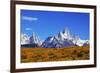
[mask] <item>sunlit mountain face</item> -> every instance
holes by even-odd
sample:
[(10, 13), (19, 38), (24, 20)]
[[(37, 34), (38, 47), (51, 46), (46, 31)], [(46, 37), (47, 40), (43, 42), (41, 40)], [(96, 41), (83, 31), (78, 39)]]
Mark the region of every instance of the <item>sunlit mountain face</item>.
[(70, 30), (67, 28), (66, 28), (62, 31), (58, 32), (58, 34), (54, 36), (49, 36), (43, 41), (41, 41), (41, 40), (38, 35), (37, 35), (34, 33), (33, 32), (31, 36), (27, 36), (27, 34), (21, 34), (21, 46), (24, 47), (34, 47), (49, 48), (61, 48), (69, 46), (84, 46), (89, 45), (89, 40), (82, 40), (79, 36), (71, 34)]

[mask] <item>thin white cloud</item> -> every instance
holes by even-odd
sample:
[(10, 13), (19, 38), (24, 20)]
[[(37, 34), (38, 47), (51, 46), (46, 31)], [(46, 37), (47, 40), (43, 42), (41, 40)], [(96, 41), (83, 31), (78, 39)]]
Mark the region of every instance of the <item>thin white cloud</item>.
[(32, 17), (26, 16), (22, 16), (23, 21), (24, 20), (31, 21), (37, 21), (39, 19), (36, 17)]
[(33, 30), (30, 28), (25, 28), (25, 30)]

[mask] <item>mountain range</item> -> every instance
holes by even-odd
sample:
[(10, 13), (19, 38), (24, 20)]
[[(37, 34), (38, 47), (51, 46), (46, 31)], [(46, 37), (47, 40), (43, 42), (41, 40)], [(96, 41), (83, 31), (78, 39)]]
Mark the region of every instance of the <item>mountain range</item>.
[(21, 34), (21, 47), (34, 47), (49, 48), (60, 48), (70, 46), (82, 46), (89, 45), (89, 40), (83, 40), (79, 38), (81, 37), (74, 35), (72, 35), (68, 29), (64, 29), (64, 30), (60, 32), (55, 36), (49, 36), (42, 42), (39, 37), (39, 36), (34, 33), (30, 36), (29, 36), (26, 34)]

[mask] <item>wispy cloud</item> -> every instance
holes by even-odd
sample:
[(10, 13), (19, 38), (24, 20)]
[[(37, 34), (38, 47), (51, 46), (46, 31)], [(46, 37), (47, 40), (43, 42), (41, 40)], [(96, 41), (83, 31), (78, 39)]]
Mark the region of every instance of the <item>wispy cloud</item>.
[(23, 21), (24, 20), (31, 21), (37, 21), (39, 19), (37, 17), (33, 17), (27, 16), (22, 16)]
[(33, 30), (30, 28), (25, 28), (25, 30)]

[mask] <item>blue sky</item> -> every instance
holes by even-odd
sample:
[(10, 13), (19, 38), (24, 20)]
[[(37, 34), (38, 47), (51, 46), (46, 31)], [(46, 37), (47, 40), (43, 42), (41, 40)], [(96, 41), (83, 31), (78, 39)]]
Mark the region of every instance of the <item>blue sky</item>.
[(21, 10), (21, 33), (24, 33), (28, 35), (29, 36), (31, 36), (33, 32), (39, 36), (40, 38), (40, 39), (44, 40), (45, 39), (49, 36), (53, 36), (57, 34), (59, 34), (57, 33), (64, 30), (62, 29), (68, 28), (70, 30), (71, 34), (77, 35), (82, 39), (84, 40), (89, 39), (89, 23), (90, 25), (89, 20), (90, 20), (89, 16), (89, 13), (85, 13), (73, 12), (64, 12), (48, 11), (44, 11), (28, 10)]

